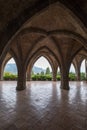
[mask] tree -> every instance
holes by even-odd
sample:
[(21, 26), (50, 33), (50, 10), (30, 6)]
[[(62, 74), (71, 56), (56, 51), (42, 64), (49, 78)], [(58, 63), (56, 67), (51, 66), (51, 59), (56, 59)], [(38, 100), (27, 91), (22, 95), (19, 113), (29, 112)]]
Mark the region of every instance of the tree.
[(47, 67), (46, 70), (46, 74), (50, 74), (51, 73), (49, 67)]
[(41, 71), (41, 75), (44, 75), (44, 73), (45, 72)]

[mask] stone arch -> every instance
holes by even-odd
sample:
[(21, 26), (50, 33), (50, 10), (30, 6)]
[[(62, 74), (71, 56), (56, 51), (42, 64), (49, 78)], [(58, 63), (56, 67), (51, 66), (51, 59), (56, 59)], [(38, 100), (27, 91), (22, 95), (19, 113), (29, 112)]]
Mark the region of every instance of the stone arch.
[[(46, 30), (48, 29), (44, 30), (46, 31), (39, 29), (39, 31), (37, 27), (35, 31), (35, 27), (34, 26), (34, 30), (31, 28), (31, 32), (30, 29), (29, 30), (30, 32), (28, 33), (32, 32), (32, 30), (34, 34), (34, 32), (39, 33), (44, 37), (48, 38), (53, 39), (54, 35), (56, 37), (68, 37), (72, 39), (76, 39), (75, 40), (86, 48), (87, 46), (86, 42), (87, 42), (85, 33), (85, 29), (83, 29), (84, 25), (82, 24), (81, 26), (81, 24), (78, 20), (80, 19), (76, 18), (78, 19), (77, 21), (73, 13), (60, 3), (58, 3), (59, 7), (63, 8), (63, 12), (66, 11), (66, 12), (69, 11), (68, 13), (70, 17), (71, 16), (72, 18), (72, 14), (74, 17), (74, 21), (73, 23), (76, 25), (73, 27), (76, 27), (74, 31), (72, 31), (72, 25), (73, 24), (69, 24), (71, 25), (70, 28), (70, 29), (65, 28), (61, 29), (58, 28), (58, 30), (55, 30), (54, 26), (52, 26), (52, 30), (50, 29)], [(6, 52), (8, 48), (9, 50), (8, 46), (10, 47), (12, 40), (14, 40), (16, 36), (19, 36), (22, 32), (21, 33), (22, 29), (24, 29), (24, 25), (25, 21), (26, 21), (30, 18), (29, 15), (26, 18), (26, 20), (22, 19), (23, 21), (22, 23), (18, 22), (19, 24), (19, 25), (15, 27), (15, 28), (14, 30), (14, 25), (16, 25), (17, 24), (15, 20), (14, 21), (13, 26), (11, 23), (11, 27), (10, 32), (12, 28), (13, 31), (12, 32), (11, 31), (13, 37), (12, 38), (11, 40), (11, 35), (9, 32), (7, 36), (5, 34), (6, 38), (5, 36), (4, 39), (2, 37), (1, 44), (2, 50), (4, 50), (1, 57), (3, 57), (3, 56)], [(21, 75), (23, 75), (23, 74), (26, 69), (28, 61), (32, 59), (30, 58), (33, 58), (33, 55), (31, 55), (28, 59), (24, 59), (23, 64), (21, 63), (19, 66), (20, 72), (20, 76)], [(62, 74), (63, 75), (62, 80), (63, 83), (66, 82), (67, 82), (68, 78), (68, 68), (70, 67), (66, 67), (66, 70), (67, 71), (63, 71)], [(53, 51), (48, 47), (50, 53), (50, 50), (52, 54), (55, 55), (55, 59), (58, 61), (59, 61), (58, 59), (58, 55), (53, 53)], [(65, 69), (63, 66), (64, 64), (65, 66), (69, 66), (69, 64), (67, 61), (67, 65), (66, 64), (66, 62), (62, 62), (64, 63), (61, 62), (62, 66), (61, 64), (62, 68), (62, 70)], [(21, 77), (20, 82), (19, 87), (20, 85), (20, 90), (22, 85), (21, 81), (23, 80), (22, 76)], [(22, 66), (20, 70), (20, 67), (21, 65), (24, 65), (24, 71), (22, 71), (23, 67), (22, 69)], [(69, 84), (67, 83), (61, 85), (64, 87), (63, 88)], [(70, 58), (69, 56), (69, 60), (71, 60), (72, 60), (74, 56), (75, 56), (77, 52), (76, 52), (71, 59)], [(78, 27), (80, 27), (81, 31), (77, 31)], [(25, 88), (25, 84), (24, 82), (23, 89)], [(17, 32), (14, 36), (13, 35), (16, 31)], [(7, 44), (7, 45), (6, 47), (5, 45), (5, 41)], [(71, 22), (69, 23), (72, 23), (72, 19), (71, 20)], [(66, 25), (64, 23), (64, 22), (62, 24)], [(40, 47), (38, 50), (41, 49)], [(29, 56), (28, 54), (26, 57)], [(22, 25), (23, 25), (22, 28), (21, 25)], [(38, 12), (37, 10), (36, 12)], [(7, 43), (6, 41), (7, 39)], [(2, 44), (3, 42), (3, 46)], [(5, 46), (5, 48), (3, 47)], [(25, 66), (24, 64), (25, 62)], [(21, 70), (22, 72), (21, 74)], [(65, 79), (65, 81), (63, 80)], [(49, 7), (50, 9), (50, 6)], [(23, 16), (22, 17), (23, 19)], [(79, 26), (76, 26), (77, 25)], [(19, 28), (20, 27), (20, 30)], [(7, 35), (7, 32), (6, 33)], [(35, 52), (36, 54), (36, 51)]]
[(81, 71), (81, 67), (84, 60), (85, 60), (85, 77), (87, 81), (87, 57), (85, 56), (83, 56), (82, 60), (81, 58), (80, 67), (80, 73)]
[[(3, 42), (2, 51), (4, 49), (3, 53), (5, 53), (5, 48), (3, 47), (7, 47), (5, 45), (7, 42), (10, 43), (13, 38), (13, 37), (11, 36), (15, 35), (13, 34), (18, 35), (18, 33), (19, 33), (21, 29), (20, 28), (25, 22), (26, 21), (30, 18), (35, 14), (38, 12), (39, 12), (45, 8), (49, 7), (49, 5), (54, 3), (54, 5), (56, 1), (57, 3), (57, 0), (55, 1), (48, 2), (50, 1), (48, 1), (39, 3), (39, 5), (37, 2), (37, 6), (34, 7), (33, 10), (34, 8), (33, 12), (32, 9), (29, 8), (25, 9), (27, 10), (24, 10), (23, 14), (22, 12), (19, 18), (19, 15), (17, 18), (10, 22), (9, 23), (5, 30), (3, 32), (3, 37), (1, 41), (2, 44)], [(86, 28), (84, 26), (78, 17), (77, 18), (71, 10), (70, 11), (71, 7), (70, 9), (64, 1), (64, 3), (60, 1), (59, 3), (58, 1), (59, 6), (60, 6), (69, 12), (69, 15), (70, 13), (72, 17), (73, 16), (81, 27), (84, 28)], [(6, 35), (8, 34), (6, 33), (10, 34), (8, 36), (7, 38)], [(6, 40), (4, 40), (4, 38), (5, 36), (6, 38)], [(10, 32), (8, 33), (8, 30), (10, 30)], [(35, 7), (37, 7), (37, 10), (36, 12), (36, 8)], [(31, 11), (32, 11), (32, 13), (30, 13)], [(28, 11), (29, 13), (29, 14), (27, 13)], [(23, 18), (24, 15), (24, 20)], [(14, 33), (17, 32), (16, 34)], [(16, 28), (15, 26), (16, 24)], [(10, 38), (12, 37), (12, 39)], [(17, 24), (18, 23), (20, 24)]]
[(28, 68), (27, 66), (28, 69), (27, 70), (29, 71), (29, 75), (27, 76), (29, 76), (29, 80), (30, 80), (30, 76), (32, 68), (32, 67), (37, 60), (42, 56), (46, 58), (50, 65), (52, 69), (53, 79), (54, 81), (55, 70), (53, 60), (51, 56), (49, 56), (48, 52), (41, 51), (37, 53), (33, 56), (33, 57), (29, 63)]
[[(83, 50), (85, 49), (81, 50), (78, 52), (76, 54), (73, 60), (73, 63), (75, 67), (76, 71), (77, 81), (80, 81), (81, 79), (81, 74), (80, 76), (81, 70), (81, 65), (83, 60), (86, 59), (87, 59), (86, 56), (87, 58), (85, 50)], [(85, 53), (85, 54), (84, 55), (84, 53)]]
[[(7, 60), (6, 63), (4, 64), (4, 67), (3, 67), (3, 77), (4, 77), (4, 74), (8, 73), (11, 74), (15, 76), (15, 78), (12, 79), (12, 80), (17, 80), (17, 77), (16, 76), (18, 74), (17, 65), (14, 58), (12, 57)], [(6, 71), (6, 68), (10, 67), (10, 69), (8, 71)], [(13, 60), (13, 63), (10, 63)], [(9, 63), (9, 66), (8, 66)], [(7, 72), (5, 73), (5, 72)], [(8, 79), (7, 80), (8, 80)], [(11, 80), (11, 79), (10, 79)]]
[[(36, 50), (36, 52), (35, 52), (31, 55), (31, 57), (27, 59), (27, 61), (26, 61), (26, 69), (28, 65), (33, 59), (34, 56), (36, 56), (36, 55), (39, 56), (41, 53), (44, 53), (42, 55), (45, 55), (47, 58), (49, 57), (49, 54), (51, 54), (51, 56), (53, 56), (57, 63), (60, 66), (60, 63), (56, 55), (54, 54), (55, 53), (46, 46), (41, 47)], [(47, 55), (45, 55), (46, 53), (48, 54), (48, 57), (47, 57)], [(48, 52), (48, 53), (47, 52)], [(49, 60), (49, 59), (48, 60)]]
[(76, 74), (76, 66), (74, 62), (72, 62), (73, 66), (74, 66), (75, 72)]
[(87, 57), (82, 57), (81, 61), (80, 62), (80, 66), (82, 64), (83, 60), (87, 60)]
[[(69, 80), (73, 81), (76, 80), (77, 74), (76, 67), (74, 63), (75, 62), (72, 62), (69, 69), (69, 75), (69, 77), (70, 75)], [(70, 72), (71, 67), (73, 67), (74, 71), (75, 72), (71, 71)], [(72, 77), (73, 74), (74, 77)]]
[(5, 59), (4, 57), (2, 63), (1, 61), (0, 70), (0, 79), (3, 80), (3, 74), (5, 66), (10, 59), (13, 58), (15, 61), (17, 67), (17, 63), (16, 60), (13, 55), (12, 52), (8, 52), (5, 57)]
[[(76, 68), (74, 63), (72, 62), (71, 64), (74, 68), (76, 74)], [(71, 69), (71, 66), (70, 67)], [(70, 69), (69, 70), (70, 72)]]
[[(77, 41), (77, 43), (82, 45), (83, 47), (80, 48), (72, 57), (70, 62), (70, 64), (73, 59), (77, 54), (78, 53), (84, 48), (87, 48), (87, 42), (85, 38), (84, 38), (79, 34), (75, 32), (68, 30), (60, 30), (46, 31), (46, 30), (34, 27), (35, 28), (31, 27), (30, 28), (26, 28), (23, 30), (21, 31), (24, 31), (20, 33), (22, 33), (22, 35), (26, 33), (37, 33), (38, 35), (38, 33), (44, 37), (42, 37), (35, 43), (35, 47), (39, 42), (43, 41), (46, 37), (49, 37), (52, 41), (53, 39), (54, 44), (55, 42), (55, 46), (56, 46), (59, 51), (60, 51), (58, 47), (57, 47), (57, 43), (56, 42), (53, 38), (53, 36), (62, 37), (64, 37), (71, 38)], [(33, 49), (31, 47), (31, 50), (29, 52)]]
[[(56, 80), (61, 80), (61, 70), (60, 72), (61, 69), (59, 65), (57, 67)], [(59, 72), (58, 74), (58, 68), (59, 70), (60, 74)], [(58, 75), (59, 74), (59, 78), (58, 76), (57, 78)]]
[(12, 57), (9, 53), (8, 53), (4, 60), (2, 62), (0, 66), (0, 80), (3, 80), (3, 76), (4, 68), (6, 64)]
[(74, 39), (80, 43), (86, 48), (87, 48), (87, 41), (83, 36), (76, 32), (69, 30), (65, 29), (67, 30), (63, 29), (65, 30), (61, 29), (60, 29), (49, 31), (45, 31), (47, 30), (36, 27), (28, 27), (30, 28), (25, 28), (20, 31), (19, 34), (24, 35), (22, 34), (33, 33), (42, 34), (40, 35), (44, 36), (44, 38), (48, 36), (50, 37), (51, 36), (55, 36), (53, 35), (60, 37), (68, 37)]

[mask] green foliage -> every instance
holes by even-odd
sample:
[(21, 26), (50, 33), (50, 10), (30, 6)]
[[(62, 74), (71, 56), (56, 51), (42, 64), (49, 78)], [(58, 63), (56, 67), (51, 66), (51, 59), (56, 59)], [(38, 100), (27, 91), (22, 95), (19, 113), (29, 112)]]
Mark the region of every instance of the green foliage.
[[(76, 76), (75, 73), (69, 73), (69, 80), (71, 81), (75, 81), (76, 80)], [(59, 82), (61, 79), (61, 75), (58, 73), (56, 77)]]
[(4, 75), (3, 79), (4, 77), (4, 80), (17, 80), (17, 75), (7, 72), (5, 72)]
[[(52, 74), (51, 73), (49, 74), (44, 74), (44, 72), (41, 72), (41, 74), (37, 73), (39, 74), (34, 74), (34, 72), (31, 76), (32, 80), (37, 81), (35, 80), (39, 81), (37, 80), (44, 81), (51, 81), (52, 79)], [(17, 75), (7, 72), (5, 72), (3, 77), (5, 81), (6, 80), (17, 80)], [(71, 81), (75, 81), (76, 79), (76, 74), (71, 72), (70, 74), (69, 72), (69, 80)], [(81, 73), (81, 80), (87, 80), (85, 77), (85, 73)], [(56, 77), (58, 81), (61, 80), (61, 75), (59, 74), (58, 73)]]
[(49, 67), (47, 67), (46, 70), (46, 74), (50, 74), (51, 73)]
[(33, 81), (37, 80), (44, 81), (49, 80), (47, 81), (52, 80), (52, 76), (51, 75), (47, 75), (39, 74), (40, 75), (37, 74), (35, 75), (33, 75), (31, 76), (32, 80), (35, 80)]
[(81, 75), (81, 80), (86, 80), (85, 73), (82, 72), (80, 75)]
[(44, 75), (44, 73), (45, 72), (41, 71), (41, 75)]
[(46, 80), (51, 81), (52, 79), (52, 75), (48, 74), (46, 76)]
[(61, 75), (59, 74), (57, 74), (56, 78), (59, 82), (61, 79)]
[[(70, 74), (69, 72), (69, 80), (74, 81), (76, 80), (76, 74), (71, 72)], [(85, 73), (80, 73), (81, 80), (86, 80)]]
[(71, 72), (69, 74), (69, 80), (71, 81), (75, 81), (76, 80), (76, 76), (75, 73)]

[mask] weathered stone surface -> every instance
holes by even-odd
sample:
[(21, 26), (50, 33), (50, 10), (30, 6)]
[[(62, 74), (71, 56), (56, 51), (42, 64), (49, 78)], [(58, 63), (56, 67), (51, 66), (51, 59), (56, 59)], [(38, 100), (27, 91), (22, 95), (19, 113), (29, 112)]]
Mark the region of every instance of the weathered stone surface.
[[(19, 9), (17, 9), (19, 2), (19, 0), (14, 0), (14, 2), (13, 2), (9, 0), (6, 4), (5, 1), (1, 1), (1, 6), (4, 8), (1, 8), (1, 16), (3, 15), (0, 26), (1, 33), (1, 39), (0, 44), (1, 42), (0, 50), (0, 54), (1, 70), (0, 77), (2, 77), (2, 71), (4, 67), (4, 62), (9, 59), (8, 58), (4, 58), (9, 54), (15, 59), (17, 65), (18, 71), (18, 82), (17, 89), (21, 87), (23, 90), (26, 86), (26, 72), (28, 71), (29, 78), (30, 78), (30, 74), (32, 67), (34, 63), (40, 56), (44, 56), (47, 58), (51, 65), (53, 72), (53, 80), (56, 80), (57, 67), (59, 66), (61, 71), (61, 87), (65, 89), (69, 88), (68, 84), (69, 78), (68, 79), (69, 68), (72, 62), (74, 63), (76, 69), (78, 80), (80, 80), (79, 72), (80, 68), (81, 60), (84, 56), (84, 52), (86, 57), (87, 41), (86, 25), (85, 27), (84, 25), (84, 21), (79, 21), (82, 20), (74, 11), (77, 9), (78, 12), (78, 9), (73, 5), (77, 5), (82, 8), (82, 9), (87, 7), (83, 5), (82, 4), (80, 0), (80, 2), (76, 1), (76, 3), (67, 0), (67, 4), (66, 2), (62, 3), (64, 1), (45, 1), (41, 3), (41, 1), (37, 0), (29, 0), (26, 2), (22, 0), (19, 6)], [(72, 8), (71, 11), (69, 6), (68, 8), (68, 4), (72, 4)], [(21, 66), (24, 68), (23, 72), (20, 71)], [(81, 59), (79, 58), (74, 58), (76, 57), (80, 57), (81, 53), (82, 54)], [(10, 20), (11, 21), (13, 22), (9, 24)], [(86, 1), (84, 1), (84, 2), (86, 6)], [(27, 10), (29, 12), (26, 12), (26, 8)], [(24, 77), (22, 76), (23, 74), (24, 72)], [(83, 12), (86, 11), (85, 9)]]
[(0, 130), (86, 130), (87, 128), (87, 96), (86, 98), (87, 92), (87, 86), (86, 82), (70, 82), (70, 88), (72, 88), (68, 91), (62, 90), (61, 92), (60, 86), (60, 82), (41, 82), (43, 81), (37, 82), (27, 82), (27, 88), (23, 91), (19, 92), (15, 91), (16, 82), (9, 82), (5, 81), (7, 82), (0, 82)]

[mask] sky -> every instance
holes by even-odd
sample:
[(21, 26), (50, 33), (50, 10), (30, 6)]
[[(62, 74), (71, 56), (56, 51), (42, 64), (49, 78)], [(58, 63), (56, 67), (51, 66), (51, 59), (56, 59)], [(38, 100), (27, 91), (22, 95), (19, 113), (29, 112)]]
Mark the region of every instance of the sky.
[[(34, 66), (35, 66), (45, 69), (48, 67), (50, 68), (50, 71), (52, 71), (51, 67), (49, 63), (46, 59), (47, 58), (44, 58), (43, 56), (41, 57), (35, 62)], [(84, 60), (81, 65), (81, 72), (85, 72), (85, 60)], [(75, 70), (73, 64), (71, 64), (70, 71), (71, 72), (75, 72)], [(14, 59), (12, 58), (11, 58), (8, 63), (15, 63)]]
[(50, 65), (48, 61), (47, 62), (46, 58), (44, 58), (43, 56), (39, 58), (34, 65), (38, 67), (40, 67), (44, 69), (46, 69), (47, 67), (51, 68), (49, 69), (52, 70)]

